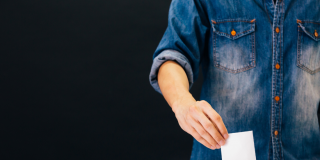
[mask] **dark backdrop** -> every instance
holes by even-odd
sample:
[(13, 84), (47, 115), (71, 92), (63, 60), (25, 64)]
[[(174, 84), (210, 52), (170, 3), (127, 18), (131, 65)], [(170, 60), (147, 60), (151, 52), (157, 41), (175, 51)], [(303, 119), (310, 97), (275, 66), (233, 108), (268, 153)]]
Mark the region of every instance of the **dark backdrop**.
[[(0, 159), (7, 159), (99, 159), (141, 159), (184, 160), (189, 159), (192, 147), (192, 137), (180, 129), (173, 113), (163, 97), (153, 89), (149, 83), (148, 77), (152, 61), (152, 56), (167, 26), (167, 19), (170, 0), (110, 0), (106, 1), (98, 0), (57, 0), (53, 1), (37, 0), (12, 1), (6, 0), (0, 2), (0, 34), (1, 39), (0, 50), (0, 56), (1, 124)], [(202, 81), (201, 73), (191, 92), (198, 100)]]

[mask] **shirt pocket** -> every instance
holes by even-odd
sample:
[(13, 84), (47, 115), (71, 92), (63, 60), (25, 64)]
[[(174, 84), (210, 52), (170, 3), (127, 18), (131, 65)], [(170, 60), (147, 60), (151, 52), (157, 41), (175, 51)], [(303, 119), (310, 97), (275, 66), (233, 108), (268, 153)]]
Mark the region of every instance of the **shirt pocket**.
[(255, 19), (250, 20), (248, 19), (224, 19), (222, 20), (212, 20), (213, 36), (213, 58), (214, 66), (228, 72), (233, 73), (237, 73), (245, 71), (253, 68), (256, 66), (255, 47)]
[(316, 72), (320, 71), (320, 38), (319, 34), (320, 28), (320, 20), (319, 22), (307, 20), (301, 20), (297, 19), (297, 23), (298, 23), (297, 27), (298, 31), (297, 46), (297, 63), (298, 67), (311, 74), (315, 74)]

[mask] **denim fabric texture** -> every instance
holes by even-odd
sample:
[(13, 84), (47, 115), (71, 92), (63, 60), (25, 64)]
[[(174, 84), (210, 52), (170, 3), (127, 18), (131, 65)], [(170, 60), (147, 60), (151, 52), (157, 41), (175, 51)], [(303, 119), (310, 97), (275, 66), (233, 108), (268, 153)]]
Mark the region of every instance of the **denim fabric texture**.
[[(153, 55), (153, 62), (149, 77), (150, 83), (155, 90), (161, 94), (157, 79), (158, 68), (167, 60), (173, 60), (180, 64), (186, 72), (191, 86), (198, 77), (200, 64), (204, 78), (200, 99), (205, 100), (220, 114), (229, 133), (239, 132), (252, 130), (253, 132), (257, 160), (320, 160), (320, 129), (318, 116), (320, 101), (320, 0), (277, 0), (275, 4), (272, 0), (172, 0), (169, 11), (168, 26), (160, 42)], [(221, 149), (210, 150), (194, 139), (191, 156), (191, 160), (221, 160)]]

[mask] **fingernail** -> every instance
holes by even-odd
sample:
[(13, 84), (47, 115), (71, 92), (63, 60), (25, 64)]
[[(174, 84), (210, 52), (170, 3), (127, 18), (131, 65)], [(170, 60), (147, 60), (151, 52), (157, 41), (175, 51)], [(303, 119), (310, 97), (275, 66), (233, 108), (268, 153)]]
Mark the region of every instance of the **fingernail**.
[(222, 146), (225, 144), (225, 140), (221, 140), (220, 143), (221, 147)]
[(211, 146), (211, 149), (214, 150), (215, 149), (214, 146)]
[(219, 149), (220, 147), (220, 145), (216, 144), (216, 148)]
[(228, 138), (228, 134), (224, 134), (224, 138), (227, 139)]

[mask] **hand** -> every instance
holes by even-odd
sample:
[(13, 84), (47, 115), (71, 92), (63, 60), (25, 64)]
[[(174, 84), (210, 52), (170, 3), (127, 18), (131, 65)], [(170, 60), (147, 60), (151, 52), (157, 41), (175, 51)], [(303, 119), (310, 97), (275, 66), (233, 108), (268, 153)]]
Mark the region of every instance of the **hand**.
[(213, 149), (218, 149), (225, 144), (225, 141), (228, 137), (228, 133), (226, 128), (219, 114), (213, 109), (209, 103), (203, 100), (197, 101), (193, 98), (191, 94), (182, 97), (178, 101), (173, 104), (172, 109), (176, 117), (181, 128), (186, 132), (193, 136), (197, 141), (201, 143), (208, 148)]

